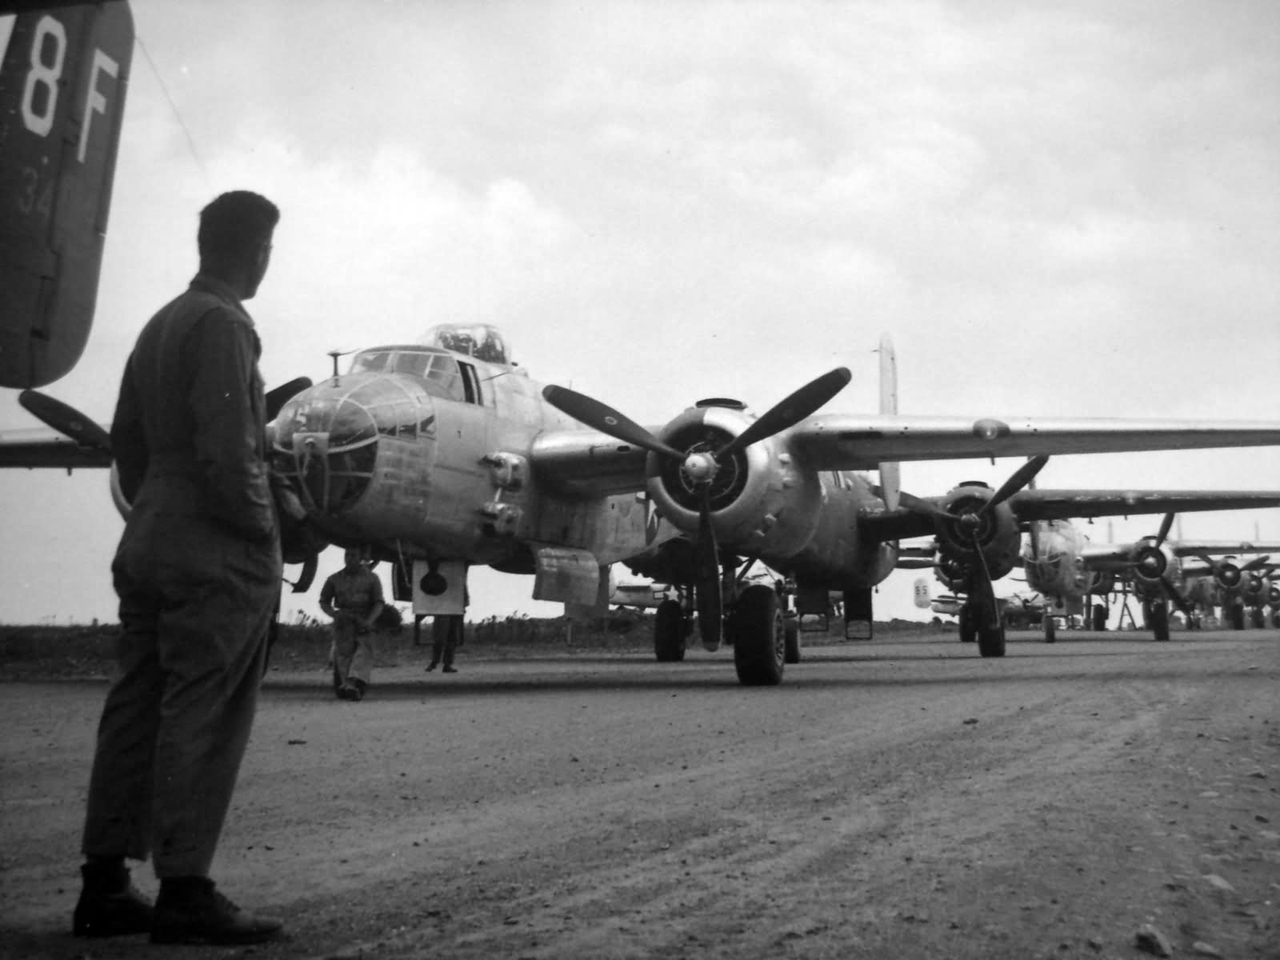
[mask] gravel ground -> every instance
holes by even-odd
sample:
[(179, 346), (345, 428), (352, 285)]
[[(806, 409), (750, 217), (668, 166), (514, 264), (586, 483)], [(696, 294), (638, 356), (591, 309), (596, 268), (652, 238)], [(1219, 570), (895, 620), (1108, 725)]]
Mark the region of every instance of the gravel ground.
[[(255, 732), (215, 867), (221, 888), (245, 906), (284, 916), (289, 939), (253, 948), (148, 948), (142, 938), (85, 943), (67, 933), (78, 884), (78, 836), (102, 679), (29, 676), (1, 684), (0, 955), (17, 957), (92, 958), (191, 956), (447, 958), (1127, 958), (1153, 955), (1137, 943), (1144, 926), (1181, 957), (1280, 958), (1280, 634), (1254, 632), (1179, 634), (1169, 643), (1075, 632), (1053, 646), (1016, 634), (1003, 660), (981, 660), (971, 648), (939, 635), (808, 649), (777, 689), (738, 687), (729, 654), (692, 651), (683, 664), (656, 664), (644, 653), (501, 657), (464, 647), (457, 675), (425, 674), (417, 653), (382, 663), (365, 702), (336, 702), (321, 668), (284, 658), (267, 678)], [(134, 877), (151, 894), (157, 885), (145, 865)]]

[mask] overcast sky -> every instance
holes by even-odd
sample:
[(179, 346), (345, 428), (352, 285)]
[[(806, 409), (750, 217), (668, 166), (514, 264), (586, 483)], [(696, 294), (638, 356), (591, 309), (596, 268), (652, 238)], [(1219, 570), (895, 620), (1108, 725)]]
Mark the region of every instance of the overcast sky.
[[(525, 3), (284, 0), (133, 0), (137, 37), (94, 332), (79, 366), (47, 391), (106, 421), (137, 330), (194, 275), (196, 213), (216, 193), (241, 187), (265, 193), (283, 209), (270, 274), (249, 307), (260, 327), (267, 384), (328, 372), (327, 351), (411, 339), (438, 321), (495, 322), (533, 379), (570, 385), (653, 425), (702, 396), (738, 396), (760, 411), (826, 369), (847, 364), (855, 379), (829, 410), (875, 411), (878, 341), (887, 330), (898, 348), (902, 412), (923, 414), (1280, 419), (1280, 6), (1272, 2), (1027, 2)], [(102, 471), (2, 471), (0, 488), (6, 507), (0, 622), (115, 620), (108, 565), (121, 529)], [(1044, 487), (1280, 488), (1280, 449), (1057, 457), (1038, 478)], [(904, 489), (929, 496), (971, 477), (999, 484), (1017, 461), (905, 464)], [(472, 616), (561, 610), (527, 600), (533, 579), (474, 573)], [(1185, 536), (1280, 538), (1280, 510), (1185, 516)], [(912, 572), (897, 573), (881, 593), (881, 614), (908, 615)], [(34, 425), (9, 391), (0, 397), (0, 429)], [(1115, 522), (1117, 538), (1155, 532), (1159, 517)]]

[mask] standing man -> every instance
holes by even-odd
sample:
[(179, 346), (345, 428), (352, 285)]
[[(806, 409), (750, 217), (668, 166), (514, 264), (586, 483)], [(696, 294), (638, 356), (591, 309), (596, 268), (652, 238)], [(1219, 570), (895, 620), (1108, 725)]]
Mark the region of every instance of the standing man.
[[(100, 720), (83, 837), (83, 888), (73, 916), (74, 933), (83, 937), (148, 933), (155, 943), (244, 944), (271, 939), (281, 931), (281, 921), (242, 911), (216, 890), (209, 872), (253, 722), (268, 629), (281, 584), (279, 529), (266, 459), (264, 386), (258, 370), (259, 340), (242, 302), (253, 297), (267, 270), (279, 211), (268, 199), (245, 190), (220, 195), (201, 211), (198, 234), (200, 270), (186, 291), (159, 311), (142, 330), (125, 369), (110, 436), (122, 491), (132, 506), (112, 567), (120, 614), (119, 665)], [(154, 908), (131, 884), (125, 858), (145, 860), (150, 853), (161, 887)]]
[(458, 672), (453, 664), (457, 647), (461, 646), (465, 638), (465, 610), (469, 603), (469, 593), (464, 589), (464, 614), (445, 614), (435, 615), (433, 619), (433, 643), (431, 660), (426, 668), (427, 672), (433, 671), (443, 660), (443, 672), (448, 673)]
[(380, 578), (364, 565), (362, 550), (348, 547), (344, 553), (344, 568), (327, 578), (320, 593), (320, 608), (334, 620), (334, 640), (333, 661), (335, 693), (340, 700), (361, 701), (370, 682), (374, 655), (372, 641), (374, 625), (384, 606), (384, 597)]

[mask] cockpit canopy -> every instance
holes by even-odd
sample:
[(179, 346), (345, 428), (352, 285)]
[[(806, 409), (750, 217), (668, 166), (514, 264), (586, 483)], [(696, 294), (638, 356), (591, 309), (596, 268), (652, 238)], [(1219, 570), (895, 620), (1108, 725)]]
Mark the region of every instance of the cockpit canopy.
[(442, 324), (429, 328), (423, 335), (423, 344), (470, 356), (485, 362), (504, 364), (511, 363), (505, 339), (495, 326), (479, 324)]
[(423, 380), (430, 394), (462, 402), (476, 402), (474, 383), (469, 389), (467, 380), (455, 357), (430, 347), (411, 345), (392, 345), (372, 348), (358, 352), (352, 361), (348, 374), (395, 373), (409, 375)]

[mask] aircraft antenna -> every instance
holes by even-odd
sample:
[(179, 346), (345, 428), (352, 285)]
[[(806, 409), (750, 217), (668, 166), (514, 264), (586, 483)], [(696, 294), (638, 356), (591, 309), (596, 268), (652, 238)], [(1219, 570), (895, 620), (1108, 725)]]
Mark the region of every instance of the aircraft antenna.
[(194, 140), (159, 70), (142, 40), (141, 35), (137, 35), (136, 41), (160, 86), (176, 120), (183, 132), (189, 150), (196, 164), (199, 168), (208, 186), (212, 189), (213, 185), (212, 179), (196, 148)]

